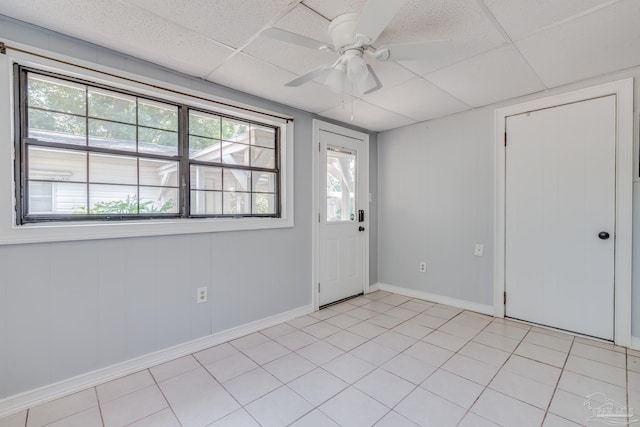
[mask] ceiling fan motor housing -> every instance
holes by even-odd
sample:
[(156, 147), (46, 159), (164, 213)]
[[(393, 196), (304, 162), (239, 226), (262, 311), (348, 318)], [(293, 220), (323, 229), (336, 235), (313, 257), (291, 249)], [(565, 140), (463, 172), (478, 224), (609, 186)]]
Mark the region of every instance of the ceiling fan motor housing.
[(341, 51), (345, 46), (354, 45), (357, 43), (354, 31), (360, 19), (360, 14), (356, 13), (347, 13), (339, 16), (332, 20), (328, 28), (328, 32), (334, 46)]

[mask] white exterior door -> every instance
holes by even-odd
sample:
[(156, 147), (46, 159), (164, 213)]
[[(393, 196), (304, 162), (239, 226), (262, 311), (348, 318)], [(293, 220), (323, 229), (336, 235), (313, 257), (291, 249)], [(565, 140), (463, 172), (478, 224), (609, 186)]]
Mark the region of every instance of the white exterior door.
[(358, 139), (320, 129), (319, 155), (319, 192), (319, 305), (321, 306), (362, 293), (364, 289), (365, 245), (368, 221), (368, 213), (365, 209), (366, 203), (363, 183), (367, 160), (364, 140)]
[(506, 123), (508, 141), (506, 149), (506, 201), (505, 262), (506, 316), (609, 340), (614, 339), (614, 281), (616, 97), (612, 95), (508, 117)]

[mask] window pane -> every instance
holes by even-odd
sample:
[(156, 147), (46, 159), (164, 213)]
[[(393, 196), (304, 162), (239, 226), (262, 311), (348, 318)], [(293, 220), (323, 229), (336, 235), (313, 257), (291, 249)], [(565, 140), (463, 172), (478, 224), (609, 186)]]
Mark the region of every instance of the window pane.
[(191, 191), (190, 196), (190, 213), (193, 215), (218, 215), (222, 214), (222, 192), (204, 191)]
[(32, 138), (54, 142), (81, 145), (86, 145), (86, 123), (84, 118), (66, 114), (49, 112), (39, 110), (29, 109), (28, 114), (28, 121), (29, 125), (28, 132), (28, 136)]
[(135, 97), (90, 87), (88, 95), (89, 109), (89, 115), (93, 117), (132, 124), (136, 124), (136, 99)]
[(355, 154), (332, 151), (330, 148), (327, 152), (327, 188), (326, 200), (327, 208), (327, 222), (342, 221), (355, 221), (355, 164), (356, 158)]
[(251, 147), (252, 160), (251, 165), (256, 167), (269, 168), (275, 168), (275, 150), (273, 149), (261, 148), (253, 146), (255, 147)]
[(136, 151), (136, 127), (133, 125), (129, 125), (93, 119), (89, 119), (89, 145), (92, 146), (108, 148), (116, 150)]
[(29, 184), (29, 192), (28, 209), (30, 214), (34, 214), (53, 213), (53, 193), (52, 182), (30, 181)]
[[(29, 201), (28, 214), (40, 214), (44, 213), (73, 215), (74, 214), (81, 214), (86, 212), (87, 194), (87, 188), (86, 184), (71, 183), (63, 182), (32, 182), (29, 182)], [(46, 202), (47, 197), (43, 195), (44, 187), (50, 188), (50, 202)], [(51, 210), (47, 212), (37, 210), (45, 207), (45, 204), (50, 206)], [(35, 193), (30, 192), (35, 189)]]
[(190, 169), (190, 185), (192, 189), (211, 190), (222, 190), (222, 169), (214, 167), (196, 166), (192, 165)]
[(146, 187), (140, 187), (140, 214), (169, 213), (177, 213), (179, 210), (178, 195), (178, 188)]
[(265, 192), (274, 193), (276, 186), (275, 182), (276, 180), (276, 174), (268, 172), (257, 172), (253, 171), (252, 174), (252, 192)]
[(250, 182), (251, 172), (249, 171), (229, 169), (224, 169), (224, 191), (238, 191), (247, 192), (251, 191)]
[(269, 148), (275, 148), (275, 129), (271, 128), (264, 127), (260, 127), (253, 125), (251, 127), (251, 145), (256, 145)]
[(214, 139), (221, 139), (221, 120), (219, 116), (193, 111), (189, 111), (189, 134), (192, 135), (201, 136)]
[(155, 160), (149, 159), (139, 159), (139, 177), (140, 185), (163, 186), (178, 187), (178, 162), (176, 161)]
[(223, 200), (223, 214), (249, 214), (251, 209), (250, 198), (250, 193), (224, 192)]
[(138, 108), (138, 125), (143, 126), (173, 131), (178, 131), (178, 111), (177, 107), (149, 100), (139, 99)]
[(108, 185), (92, 184), (89, 186), (90, 204), (90, 209), (89, 214), (101, 215), (120, 214), (138, 214), (137, 186)]
[(61, 112), (84, 115), (86, 112), (85, 86), (45, 76), (41, 76), (29, 73), (27, 82), (28, 102), (28, 107), (36, 107)]
[(255, 193), (251, 196), (253, 197), (253, 207), (252, 214), (272, 214), (276, 213), (275, 204), (275, 196), (272, 194), (265, 194)]
[(249, 144), (249, 124), (245, 122), (238, 121), (227, 119), (222, 119), (221, 132), (222, 130), (222, 139), (235, 142), (239, 142)]
[(164, 155), (178, 155), (178, 136), (177, 132), (168, 131), (148, 128), (138, 127), (138, 141), (139, 139), (138, 151), (143, 152)]
[(191, 159), (196, 159), (202, 161), (217, 162), (221, 162), (220, 155), (220, 141), (218, 140), (208, 138), (193, 136), (189, 136), (189, 155)]
[(28, 151), (28, 179), (35, 180), (58, 181), (68, 181), (85, 182), (87, 178), (86, 169), (86, 153), (72, 150), (63, 150), (44, 148), (29, 146)]
[(250, 146), (246, 145), (227, 142), (222, 142), (222, 158), (223, 163), (234, 165), (243, 165), (250, 166), (250, 161), (249, 156)]
[(137, 159), (133, 157), (97, 154), (89, 154), (89, 175), (91, 183), (126, 184), (135, 185), (138, 183), (137, 174)]

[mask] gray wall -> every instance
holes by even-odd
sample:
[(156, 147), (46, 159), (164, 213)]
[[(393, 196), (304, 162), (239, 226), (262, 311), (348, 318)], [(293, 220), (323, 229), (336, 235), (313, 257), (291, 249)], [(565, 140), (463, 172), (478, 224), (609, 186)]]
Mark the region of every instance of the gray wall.
[[(312, 115), (307, 113), (193, 78), (93, 45), (4, 17), (0, 15), (0, 37), (172, 83), (235, 101), (294, 116), (295, 227), (284, 229), (41, 244), (0, 246), (0, 399), (41, 386), (273, 315), (311, 304), (312, 222), (311, 202)], [(196, 288), (209, 285), (209, 300), (207, 304), (195, 305)], [(373, 239), (371, 253), (375, 257), (377, 239)], [(372, 148), (375, 152), (375, 134), (371, 134)], [(377, 272), (376, 257), (371, 268)]]
[[(636, 128), (634, 135), (638, 138), (637, 112), (640, 108), (640, 67), (546, 92), (454, 115), (441, 119), (384, 132), (378, 136), (379, 209), (379, 282), (456, 298), (482, 304), (492, 305), (493, 291), (494, 210), (495, 202), (493, 175), (494, 171), (494, 112), (496, 108), (550, 95), (631, 77), (635, 79), (634, 105)], [(634, 227), (632, 321), (632, 334), (640, 337), (640, 181), (634, 181)], [(475, 242), (485, 244), (485, 255), (481, 258), (473, 256)], [(419, 261), (427, 261), (427, 273), (418, 273)]]

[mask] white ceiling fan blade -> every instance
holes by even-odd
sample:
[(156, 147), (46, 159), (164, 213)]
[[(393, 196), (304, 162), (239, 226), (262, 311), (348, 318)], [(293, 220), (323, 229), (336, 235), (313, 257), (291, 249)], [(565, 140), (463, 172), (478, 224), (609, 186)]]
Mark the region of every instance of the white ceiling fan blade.
[(373, 43), (387, 26), (391, 20), (402, 7), (407, 0), (368, 0), (361, 15), (360, 20), (354, 31), (354, 36), (363, 35), (369, 38), (367, 44)]
[(320, 67), (306, 73), (292, 80), (285, 84), (285, 86), (292, 87), (297, 87), (303, 84), (320, 77), (326, 76), (330, 71), (330, 65), (324, 65)]
[(451, 42), (448, 40), (442, 40), (440, 41), (433, 41), (414, 43), (398, 44), (383, 46), (376, 52), (375, 56), (380, 60), (400, 61), (423, 60), (437, 58), (444, 56), (451, 52)]
[(357, 84), (359, 91), (364, 95), (372, 93), (382, 88), (382, 84), (371, 66), (372, 65), (367, 64), (368, 74), (366, 78), (359, 82)]
[(288, 31), (273, 27), (269, 27), (264, 29), (261, 34), (273, 39), (278, 40), (297, 45), (317, 50), (328, 45), (326, 43), (313, 39), (294, 33)]

